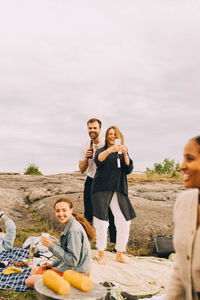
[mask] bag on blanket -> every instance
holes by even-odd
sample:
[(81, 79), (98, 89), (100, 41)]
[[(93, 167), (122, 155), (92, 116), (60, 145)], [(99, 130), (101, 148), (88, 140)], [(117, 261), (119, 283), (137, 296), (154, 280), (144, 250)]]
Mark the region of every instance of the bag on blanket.
[(170, 254), (175, 252), (173, 242), (173, 237), (171, 236), (158, 236), (154, 238), (155, 245), (156, 249), (156, 251), (159, 257), (162, 257), (167, 258)]
[[(31, 244), (36, 247), (36, 251), (41, 253), (45, 253), (49, 252), (48, 248), (42, 245), (41, 241), (41, 237), (39, 236), (40, 237), (36, 236), (38, 237), (33, 236), (29, 236), (24, 243), (22, 247), (22, 248), (26, 249), (30, 249), (29, 248)], [(49, 237), (54, 243), (58, 244), (58, 240), (54, 237), (55, 236), (49, 235)]]

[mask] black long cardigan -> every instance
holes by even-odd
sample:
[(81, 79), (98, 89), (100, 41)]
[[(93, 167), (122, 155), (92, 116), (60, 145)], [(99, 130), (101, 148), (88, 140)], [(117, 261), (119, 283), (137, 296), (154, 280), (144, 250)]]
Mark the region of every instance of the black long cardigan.
[[(128, 193), (127, 174), (131, 173), (133, 169), (133, 162), (130, 158), (130, 162), (129, 166), (126, 165), (123, 154), (113, 153), (109, 154), (105, 160), (101, 162), (98, 159), (98, 155), (102, 152), (108, 148), (105, 146), (96, 151), (94, 160), (96, 164), (97, 168), (96, 173), (93, 180), (91, 192), (91, 196), (93, 209), (93, 215), (98, 218), (102, 220), (108, 220), (108, 209), (114, 192), (117, 192), (118, 202), (121, 210), (126, 220), (130, 220), (136, 217), (135, 212), (128, 197)], [(120, 160), (120, 168), (118, 167), (117, 162), (118, 157)]]

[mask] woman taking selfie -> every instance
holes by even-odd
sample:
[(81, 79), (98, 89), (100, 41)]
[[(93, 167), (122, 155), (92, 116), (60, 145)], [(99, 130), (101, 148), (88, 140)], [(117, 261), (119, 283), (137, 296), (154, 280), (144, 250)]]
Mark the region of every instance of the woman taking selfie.
[(188, 142), (185, 146), (183, 156), (183, 161), (180, 167), (184, 174), (184, 186), (190, 190), (183, 192), (177, 199), (174, 208), (174, 243), (176, 254), (176, 259), (168, 290), (164, 299), (167, 300), (200, 300), (200, 222), (200, 136), (197, 136), (188, 141)]
[(73, 206), (71, 201), (65, 197), (61, 197), (55, 202), (54, 206), (55, 214), (58, 220), (61, 224), (65, 225), (64, 230), (60, 238), (60, 245), (54, 244), (52, 240), (42, 235), (42, 245), (46, 246), (53, 254), (56, 259), (51, 261), (53, 262), (45, 263), (40, 267), (32, 269), (31, 274), (26, 280), (26, 286), (32, 287), (37, 280), (41, 278), (45, 270), (50, 268), (54, 270), (58, 274), (62, 275), (65, 270), (71, 269), (79, 272), (84, 274), (88, 274), (90, 270), (91, 259), (90, 254), (90, 249), (91, 249), (89, 240), (91, 241), (95, 239), (95, 233), (93, 228), (87, 220), (83, 217), (77, 214), (73, 213)]
[(114, 220), (117, 232), (116, 245), (117, 254), (116, 261), (124, 263), (128, 263), (125, 259), (122, 254), (126, 249), (126, 245), (128, 241), (130, 225), (131, 219), (135, 218), (135, 213), (128, 197), (128, 191), (127, 176), (133, 169), (133, 163), (128, 154), (128, 149), (124, 144), (124, 139), (122, 134), (116, 126), (110, 126), (107, 130), (105, 136), (105, 146), (97, 150), (95, 156), (94, 162), (95, 161), (97, 168), (92, 187), (91, 194), (93, 209), (93, 224), (96, 231), (96, 245), (99, 251), (99, 258), (98, 262), (101, 264), (105, 264), (104, 251), (107, 245), (108, 214), (109, 206), (114, 216)]

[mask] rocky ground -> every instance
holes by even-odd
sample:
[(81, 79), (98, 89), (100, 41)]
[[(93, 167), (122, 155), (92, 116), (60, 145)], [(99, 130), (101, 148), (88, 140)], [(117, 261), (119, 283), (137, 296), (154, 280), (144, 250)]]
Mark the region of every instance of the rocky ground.
[[(46, 176), (35, 176), (15, 174), (0, 173), (0, 193), (1, 209), (13, 218), (16, 223), (18, 228), (22, 229), (26, 227), (34, 224), (32, 210), (34, 209), (44, 220), (48, 220), (56, 229), (57, 223), (54, 216), (53, 204), (59, 195), (67, 195), (73, 201), (75, 210), (78, 214), (83, 212), (83, 189), (85, 176), (77, 172)], [(153, 237), (160, 235), (164, 235), (168, 236), (173, 234), (172, 212), (174, 202), (177, 194), (183, 190), (183, 185), (165, 182), (147, 183), (135, 183), (131, 181), (129, 184), (129, 195), (137, 216), (132, 222), (128, 247), (131, 249), (138, 250), (138, 254), (142, 254), (148, 249), (153, 249), (154, 245)]]

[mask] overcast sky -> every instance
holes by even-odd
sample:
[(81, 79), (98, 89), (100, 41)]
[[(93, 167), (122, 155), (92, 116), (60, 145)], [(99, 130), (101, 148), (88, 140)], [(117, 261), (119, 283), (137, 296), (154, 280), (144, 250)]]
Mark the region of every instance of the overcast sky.
[(86, 122), (90, 117), (99, 117), (103, 123), (102, 138), (107, 127), (116, 124), (124, 135), (125, 141), (135, 165), (135, 170), (144, 170), (167, 157), (181, 162), (183, 147), (188, 139), (200, 133), (200, 1), (170, 0), (103, 0), (99, 1), (95, 0), (8, 0), (1, 1), (0, 12), (0, 138), (1, 143), (0, 158), (0, 172), (23, 172), (29, 163), (35, 163), (44, 174), (54, 174), (78, 170), (78, 164), (80, 153), (80, 145), (88, 138)]

